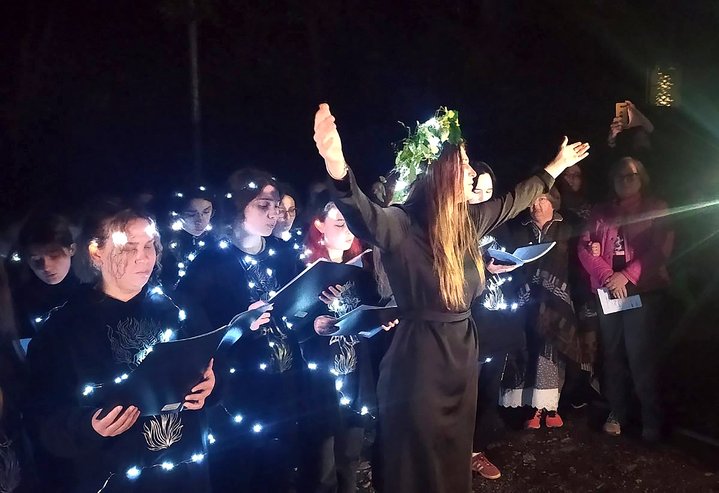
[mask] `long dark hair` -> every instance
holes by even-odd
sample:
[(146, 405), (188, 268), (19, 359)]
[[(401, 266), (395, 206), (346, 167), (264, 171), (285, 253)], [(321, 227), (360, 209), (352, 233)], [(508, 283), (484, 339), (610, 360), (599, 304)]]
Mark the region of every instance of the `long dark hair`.
[(433, 256), (433, 269), (439, 280), (440, 295), (446, 308), (455, 311), (466, 310), (465, 288), (466, 282), (464, 268), (465, 258), (468, 254), (477, 269), (480, 278), (480, 286), (484, 285), (484, 266), (479, 247), (480, 238), (474, 224), (470, 219), (468, 205), (464, 199), (463, 170), (461, 151), (463, 144), (457, 145), (445, 143), (439, 156), (429, 167), (424, 180), (423, 188), (428, 214), (428, 233)]

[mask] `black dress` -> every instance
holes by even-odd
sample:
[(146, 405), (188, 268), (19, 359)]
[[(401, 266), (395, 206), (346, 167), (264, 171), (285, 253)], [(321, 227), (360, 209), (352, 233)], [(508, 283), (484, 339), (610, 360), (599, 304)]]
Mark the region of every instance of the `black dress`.
[[(383, 493), (421, 492), (458, 493), (471, 491), (470, 461), (476, 405), (478, 344), (476, 330), (469, 311), (453, 313), (447, 311), (439, 296), (439, 281), (432, 268), (433, 263), (427, 228), (426, 209), (419, 201), (402, 207), (382, 208), (371, 201), (358, 187), (350, 170), (345, 180), (331, 182), (337, 205), (354, 235), (382, 249), (382, 261), (402, 315), (387, 353), (381, 362), (378, 388), (380, 456), (374, 472), (379, 475), (377, 485)], [(532, 201), (551, 187), (553, 180), (549, 174), (542, 172), (517, 186), (514, 191), (502, 197), (469, 207), (479, 234), (483, 235), (529, 206)], [(467, 308), (479, 291), (479, 275), (469, 258), (465, 262), (466, 287), (465, 291)]]

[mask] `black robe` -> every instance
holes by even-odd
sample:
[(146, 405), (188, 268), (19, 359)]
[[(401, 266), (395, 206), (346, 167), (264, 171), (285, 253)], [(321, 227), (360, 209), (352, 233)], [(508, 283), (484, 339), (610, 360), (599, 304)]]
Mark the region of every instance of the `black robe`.
[[(449, 313), (439, 297), (439, 281), (433, 270), (433, 259), (427, 231), (426, 208), (418, 202), (402, 207), (382, 208), (371, 201), (359, 188), (350, 170), (345, 179), (330, 182), (337, 204), (352, 232), (361, 239), (382, 249), (382, 261), (402, 315), (387, 353), (381, 363), (378, 387), (380, 456), (374, 472), (380, 475), (377, 483), (382, 493), (422, 492), (445, 493), (462, 493), (471, 491), (470, 461), (476, 405), (478, 344), (476, 330), (469, 312)], [(544, 172), (516, 186), (514, 192), (484, 203), (470, 206), (470, 214), (481, 236), (528, 207), (535, 198), (549, 190), (554, 181), (548, 173)], [(468, 257), (465, 262), (466, 304), (468, 308), (479, 291), (479, 274)]]

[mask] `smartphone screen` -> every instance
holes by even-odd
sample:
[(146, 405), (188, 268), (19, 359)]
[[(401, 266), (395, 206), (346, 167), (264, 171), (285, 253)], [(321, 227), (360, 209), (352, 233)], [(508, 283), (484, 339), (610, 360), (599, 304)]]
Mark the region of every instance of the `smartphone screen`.
[(628, 119), (628, 107), (627, 103), (623, 102), (615, 103), (615, 116), (621, 119), (623, 126), (627, 127), (629, 122)]

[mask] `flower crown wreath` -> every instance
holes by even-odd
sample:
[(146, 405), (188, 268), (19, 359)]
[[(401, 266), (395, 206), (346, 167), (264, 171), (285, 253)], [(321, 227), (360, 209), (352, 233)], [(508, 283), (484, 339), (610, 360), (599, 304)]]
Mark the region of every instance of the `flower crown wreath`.
[(459, 116), (457, 110), (450, 110), (445, 107), (440, 107), (433, 117), (423, 123), (418, 122), (414, 131), (400, 122), (408, 131), (408, 135), (397, 148), (393, 172), (397, 177), (392, 200), (393, 203), (403, 203), (409, 194), (409, 186), (439, 157), (443, 143), (448, 142), (454, 145), (459, 145), (462, 140), (462, 135), (459, 123)]

